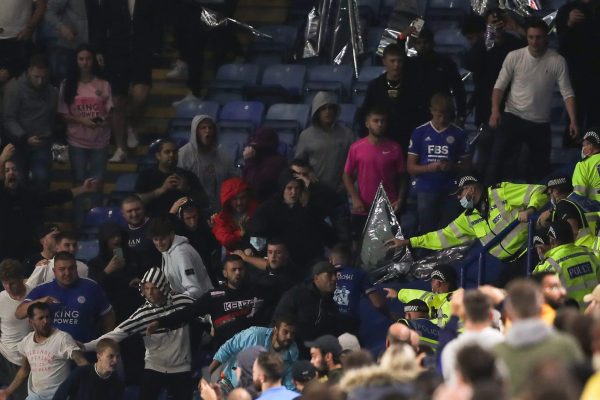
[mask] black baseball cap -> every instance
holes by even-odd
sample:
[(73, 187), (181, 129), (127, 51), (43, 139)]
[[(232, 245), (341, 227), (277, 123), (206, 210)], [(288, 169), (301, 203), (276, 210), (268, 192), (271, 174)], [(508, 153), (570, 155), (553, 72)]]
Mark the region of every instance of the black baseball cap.
[(457, 275), (455, 269), (451, 266), (446, 264), (442, 264), (435, 267), (431, 273), (430, 277), (426, 280), (436, 279), (446, 283), (456, 284), (457, 279)]
[(547, 245), (549, 242), (548, 238), (547, 231), (537, 231), (533, 237), (532, 241), (534, 246), (539, 245)]
[(404, 312), (422, 312), (428, 314), (429, 312), (429, 308), (427, 304), (422, 300), (418, 299), (413, 299), (404, 305)]
[(465, 186), (480, 182), (478, 180), (478, 179), (471, 175), (465, 175), (458, 179), (455, 184), (456, 184), (455, 189), (451, 194), (454, 195), (458, 194)]
[(335, 273), (335, 267), (330, 263), (326, 261), (320, 261), (313, 265), (312, 270), (312, 275), (313, 277), (322, 273)]
[(312, 348), (312, 347), (320, 349), (323, 355), (327, 353), (332, 353), (335, 358), (339, 357), (342, 353), (343, 350), (338, 340), (335, 336), (331, 335), (324, 335), (319, 337), (313, 341), (308, 341), (304, 343), (307, 348)]
[(304, 383), (310, 381), (316, 377), (316, 370), (314, 366), (310, 362), (306, 360), (298, 360), (293, 364), (291, 372), (292, 374), (292, 378), (296, 381), (302, 382)]

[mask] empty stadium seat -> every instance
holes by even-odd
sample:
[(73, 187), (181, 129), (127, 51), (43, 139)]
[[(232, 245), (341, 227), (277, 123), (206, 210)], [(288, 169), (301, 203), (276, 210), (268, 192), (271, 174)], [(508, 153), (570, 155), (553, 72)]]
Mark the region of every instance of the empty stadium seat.
[(360, 17), (365, 18), (368, 22), (373, 23), (376, 21), (379, 16), (380, 12), (381, 4), (381, 0), (358, 0), (357, 3)]
[(340, 104), (340, 114), (338, 118), (338, 121), (343, 124), (352, 129), (354, 125), (355, 115), (358, 107), (354, 104)]
[(125, 226), (125, 221), (122, 216), (120, 207), (116, 206), (110, 207), (95, 207), (88, 211), (84, 219), (82, 226), (84, 230), (90, 229), (96, 229), (106, 222), (112, 222)]
[(252, 132), (261, 125), (264, 113), (264, 103), (253, 101), (233, 101), (224, 105), (221, 111), (218, 124), (220, 129), (240, 129), (244, 130), (248, 133)]
[(261, 84), (245, 88), (244, 93), (245, 97), (249, 99), (260, 100), (267, 104), (272, 104), (280, 102), (294, 102), (302, 95), (304, 87), (306, 72), (306, 67), (303, 65), (289, 64), (278, 64), (268, 66), (263, 73)]
[(258, 83), (259, 73), (259, 66), (255, 64), (244, 64), (235, 63), (231, 64), (226, 64), (220, 67), (217, 72), (214, 83), (210, 87), (212, 88), (227, 89), (241, 89), (246, 85), (252, 85)]
[(335, 92), (341, 97), (350, 95), (353, 78), (353, 68), (348, 65), (320, 65), (308, 68), (307, 79), (305, 86), (305, 92), (330, 91)]
[(135, 191), (135, 185), (138, 177), (138, 173), (125, 173), (118, 176), (115, 184), (115, 188), (109, 197), (109, 205), (119, 205), (121, 200), (127, 196)]
[(310, 117), (310, 107), (305, 104), (285, 104), (279, 103), (271, 106), (267, 112), (265, 119), (264, 126), (272, 127), (280, 131), (288, 129), (295, 131), (297, 133), (306, 128)]
[(78, 240), (78, 248), (76, 254), (77, 259), (87, 263), (94, 258), (99, 255), (99, 241), (96, 239), (86, 239), (82, 240)]

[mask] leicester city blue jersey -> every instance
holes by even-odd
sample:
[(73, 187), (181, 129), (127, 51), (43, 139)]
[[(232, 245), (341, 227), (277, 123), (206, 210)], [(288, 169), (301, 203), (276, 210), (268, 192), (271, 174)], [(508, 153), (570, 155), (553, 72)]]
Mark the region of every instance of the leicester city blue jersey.
[[(445, 160), (455, 163), (461, 158), (470, 156), (467, 148), (466, 133), (456, 125), (452, 124), (442, 131), (438, 131), (428, 122), (415, 129), (412, 134), (408, 150), (408, 154), (412, 154), (418, 157), (418, 165), (424, 165)], [(413, 189), (417, 191), (430, 192), (446, 191), (453, 187), (453, 183), (456, 177), (455, 173), (438, 171), (424, 174), (414, 177), (412, 181)]]

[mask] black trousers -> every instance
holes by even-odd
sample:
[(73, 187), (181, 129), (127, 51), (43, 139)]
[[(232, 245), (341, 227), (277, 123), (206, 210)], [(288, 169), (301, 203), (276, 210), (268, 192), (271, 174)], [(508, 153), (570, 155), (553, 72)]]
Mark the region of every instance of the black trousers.
[(153, 370), (145, 369), (144, 371), (139, 400), (158, 400), (162, 390), (166, 388), (169, 400), (192, 400), (193, 388), (191, 372), (173, 373), (161, 373)]
[[(485, 179), (486, 185), (492, 185), (501, 181), (512, 175), (511, 178), (524, 178), (531, 183), (540, 181), (549, 172), (551, 143), (551, 132), (549, 123), (537, 123), (525, 120), (513, 114), (504, 112), (502, 117), (499, 129), (495, 133), (493, 144)], [(529, 151), (529, 157), (524, 177), (506, 172), (507, 161), (519, 156), (522, 144), (526, 144)]]

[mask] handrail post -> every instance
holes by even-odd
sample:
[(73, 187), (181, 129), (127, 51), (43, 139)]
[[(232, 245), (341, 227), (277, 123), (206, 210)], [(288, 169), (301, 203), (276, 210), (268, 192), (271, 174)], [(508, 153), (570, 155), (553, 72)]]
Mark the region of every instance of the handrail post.
[(486, 265), (485, 259), (485, 255), (486, 251), (482, 251), (479, 256), (478, 269), (478, 286), (481, 286), (483, 281), (485, 280), (485, 263)]
[(530, 277), (532, 270), (532, 251), (533, 247), (534, 225), (534, 218), (529, 217), (528, 222), (528, 228), (527, 251), (526, 256), (527, 258), (525, 276)]

